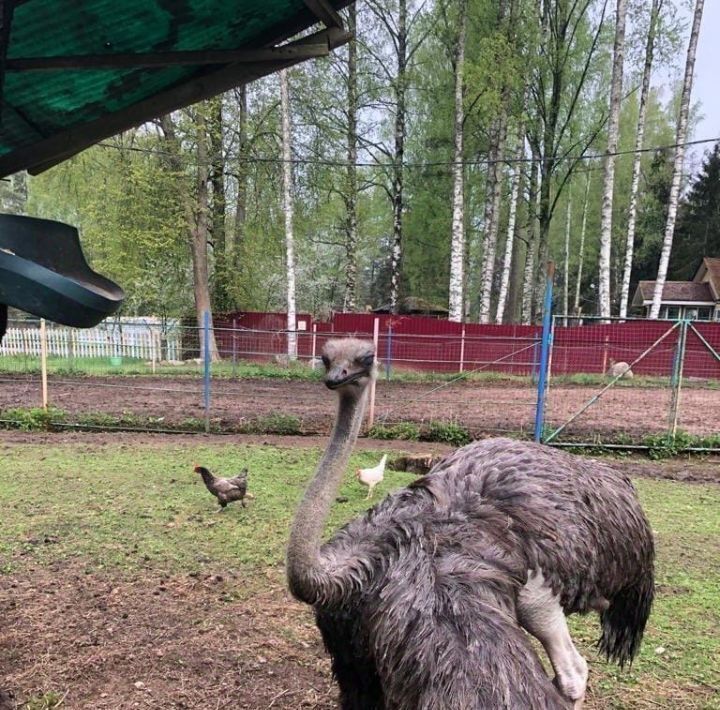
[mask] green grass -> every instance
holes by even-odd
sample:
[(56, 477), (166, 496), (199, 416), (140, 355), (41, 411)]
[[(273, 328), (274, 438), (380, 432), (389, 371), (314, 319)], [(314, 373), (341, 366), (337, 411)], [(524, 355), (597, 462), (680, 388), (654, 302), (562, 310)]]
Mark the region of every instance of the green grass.
[[(308, 475), (318, 459), (317, 450), (235, 446), (139, 448), (135, 451), (125, 448), (108, 447), (98, 451), (61, 446), (54, 448), (19, 446), (6, 449), (0, 459), (0, 566), (14, 567), (20, 559), (54, 560), (75, 557), (86, 559), (94, 566), (119, 567), (131, 572), (150, 565), (173, 571), (196, 570), (205, 564), (263, 566), (281, 565), (292, 512), (298, 502)], [(220, 475), (230, 475), (244, 467), (249, 467), (249, 489), (256, 496), (244, 511), (235, 505), (216, 515), (217, 505), (191, 467), (198, 461)], [(349, 476), (340, 493), (350, 500), (334, 508), (328, 529), (337, 528), (347, 516), (368, 508), (364, 498), (367, 492)], [(388, 471), (384, 482), (376, 489), (376, 497), (413, 479), (412, 475)], [(360, 454), (352, 459), (351, 467), (375, 465), (377, 455)]]
[[(320, 453), (315, 450), (252, 446), (208, 445), (104, 446), (60, 444), (54, 447), (30, 445), (5, 446), (0, 464), (0, 574), (72, 558), (91, 573), (138, 574), (148, 569), (173, 573), (231, 568), (240, 572), (243, 586), (237, 594), (250, 593), (262, 585), (268, 574), (280, 580), (290, 519)], [(584, 655), (591, 660), (591, 707), (614, 708), (635, 707), (720, 708), (720, 487), (641, 479), (636, 483), (658, 541), (657, 599), (640, 656), (625, 672), (601, 662), (591, 648), (597, 636), (597, 619), (573, 617), (570, 625)], [(195, 460), (224, 475), (249, 467), (249, 487), (255, 496), (246, 509), (231, 505), (222, 515), (192, 469)], [(348, 474), (340, 494), (349, 499), (334, 506), (327, 528), (331, 531), (367, 508), (366, 491)], [(389, 470), (375, 494), (377, 499), (414, 478), (410, 475)], [(378, 454), (360, 452), (351, 459), (350, 467), (375, 465)]]

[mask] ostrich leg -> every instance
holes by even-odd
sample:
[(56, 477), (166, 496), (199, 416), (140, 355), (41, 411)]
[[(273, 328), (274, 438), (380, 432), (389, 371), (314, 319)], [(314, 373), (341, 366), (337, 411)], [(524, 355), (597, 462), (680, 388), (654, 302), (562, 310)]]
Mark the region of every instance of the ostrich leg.
[(565, 615), (559, 601), (545, 581), (541, 571), (530, 572), (526, 586), (521, 589), (518, 599), (518, 615), (521, 625), (541, 642), (550, 660), (556, 675), (554, 682), (562, 694), (573, 702), (576, 710), (582, 707), (587, 683), (588, 671), (587, 663), (575, 647), (568, 629)]

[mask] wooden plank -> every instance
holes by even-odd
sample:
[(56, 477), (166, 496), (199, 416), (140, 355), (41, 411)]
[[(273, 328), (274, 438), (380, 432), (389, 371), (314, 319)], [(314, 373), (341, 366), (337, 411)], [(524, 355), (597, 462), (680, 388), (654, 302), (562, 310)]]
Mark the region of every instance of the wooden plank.
[[(293, 65), (303, 60), (295, 57), (254, 64), (236, 63), (198, 77), (181, 85), (170, 88), (120, 111), (69, 129), (0, 157), (0, 178), (26, 168), (31, 174), (37, 174), (76, 154), (99, 141), (159, 116), (197, 102)], [(324, 38), (331, 49), (349, 41), (351, 34), (337, 29), (327, 29), (296, 41), (295, 45), (307, 44), (315, 45)]]
[(327, 41), (315, 44), (306, 44), (298, 46), (291, 44), (278, 47), (255, 49), (227, 50), (212, 50), (177, 52), (147, 53), (130, 53), (99, 55), (80, 55), (45, 57), (29, 57), (8, 59), (5, 64), (6, 71), (43, 71), (65, 69), (110, 69), (185, 66), (197, 66), (241, 63), (270, 62), (285, 59), (306, 59), (327, 56), (330, 50)]

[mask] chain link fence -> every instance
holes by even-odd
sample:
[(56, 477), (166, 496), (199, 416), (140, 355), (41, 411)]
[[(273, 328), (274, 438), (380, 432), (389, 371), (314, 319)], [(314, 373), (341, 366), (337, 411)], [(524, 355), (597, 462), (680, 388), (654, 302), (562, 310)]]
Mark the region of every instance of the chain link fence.
[[(506, 433), (531, 438), (537, 410), (542, 331), (539, 327), (463, 325), (430, 318), (382, 318), (361, 315), (352, 320), (355, 330), (341, 330), (342, 319), (322, 324), (300, 316), (296, 359), (287, 358), (288, 332), (276, 317), (269, 328), (245, 327), (231, 321), (213, 329), (220, 359), (205, 363), (202, 330), (174, 320), (144, 319), (113, 320), (84, 331), (48, 324), (45, 335), (47, 386), (43, 387), (41, 326), (38, 321), (12, 321), (0, 349), (0, 418), (5, 426), (32, 426), (37, 418), (50, 427), (121, 428), (148, 431), (199, 431), (306, 434), (327, 433), (334, 414), (334, 399), (318, 385), (321, 347), (330, 336), (376, 338), (379, 369), (372, 423), (375, 435), (416, 438), (429, 435), (455, 441), (453, 432), (461, 429), (471, 436)], [(554, 318), (543, 436), (546, 442), (569, 445), (648, 445), (648, 438), (688, 433), (694, 444), (717, 448), (720, 417), (720, 324), (682, 321), (613, 320)]]

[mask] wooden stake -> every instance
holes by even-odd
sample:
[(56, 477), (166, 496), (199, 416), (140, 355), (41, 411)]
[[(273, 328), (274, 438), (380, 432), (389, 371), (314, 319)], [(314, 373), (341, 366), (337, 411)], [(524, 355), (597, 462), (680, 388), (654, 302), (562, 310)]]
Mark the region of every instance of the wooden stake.
[(47, 371), (47, 336), (45, 319), (41, 319), (40, 324), (41, 363), (42, 398), (42, 407), (46, 412), (48, 408), (48, 394)]

